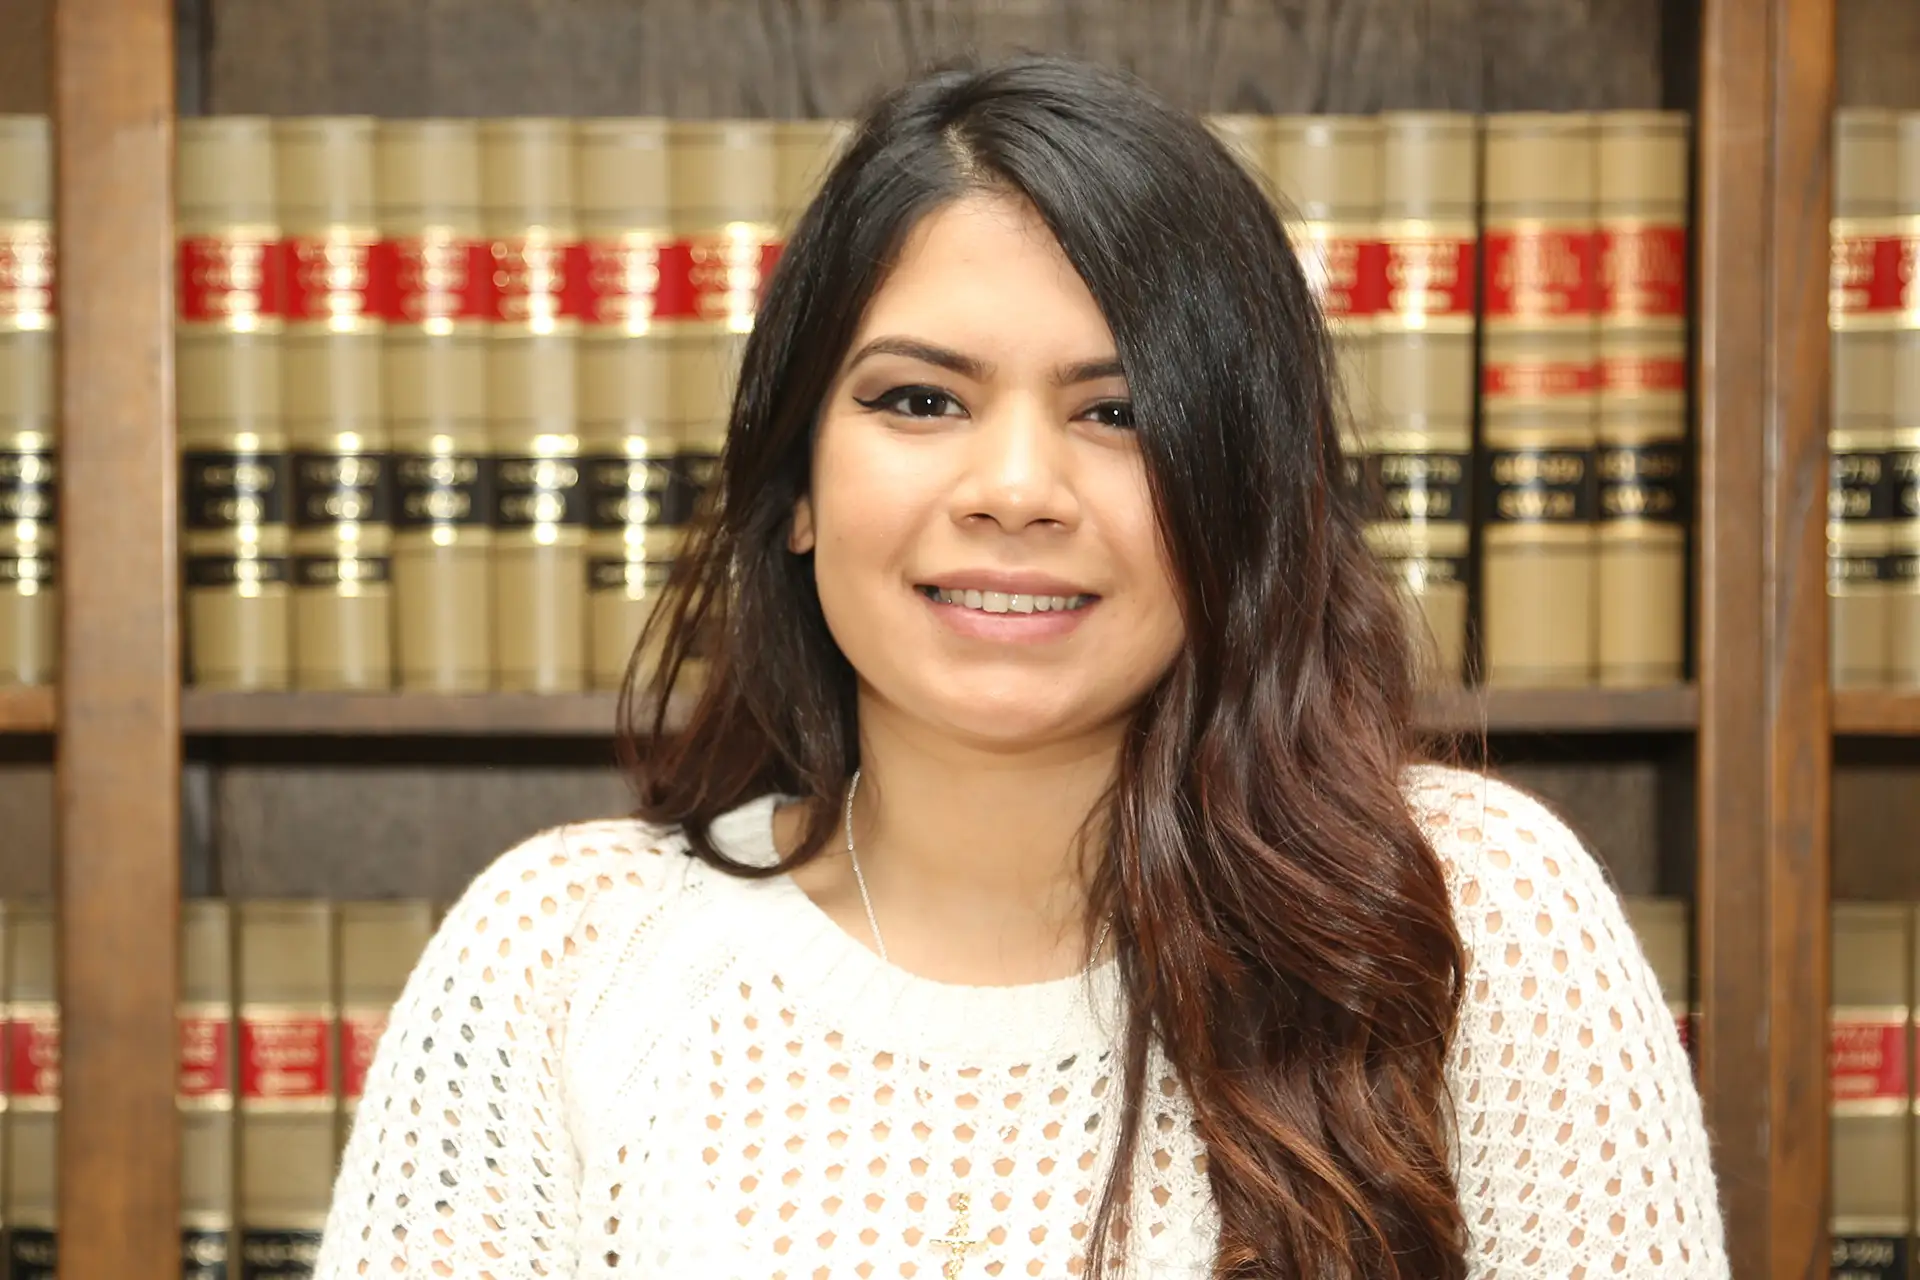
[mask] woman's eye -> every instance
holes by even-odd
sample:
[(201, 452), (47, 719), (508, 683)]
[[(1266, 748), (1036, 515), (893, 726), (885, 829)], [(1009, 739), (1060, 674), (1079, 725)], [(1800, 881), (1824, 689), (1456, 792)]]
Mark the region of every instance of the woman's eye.
[(856, 398), (856, 402), (869, 409), (882, 410), (911, 418), (931, 418), (949, 416), (958, 406), (953, 397), (936, 388), (925, 386), (904, 386), (891, 389), (872, 399)]
[(1134, 425), (1133, 405), (1127, 401), (1106, 401), (1092, 407), (1087, 412), (1103, 425), (1119, 429), (1131, 429)]

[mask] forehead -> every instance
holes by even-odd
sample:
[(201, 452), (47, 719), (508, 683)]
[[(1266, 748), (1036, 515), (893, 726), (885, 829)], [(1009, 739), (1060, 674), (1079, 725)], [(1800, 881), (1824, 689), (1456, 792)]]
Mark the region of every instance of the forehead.
[(861, 340), (880, 333), (909, 332), (914, 336), (959, 345), (1025, 349), (1033, 344), (1112, 347), (1112, 337), (1095, 301), (1043, 219), (1027, 201), (1006, 193), (973, 193), (925, 215), (907, 234), (895, 263), (869, 305), (861, 327)]

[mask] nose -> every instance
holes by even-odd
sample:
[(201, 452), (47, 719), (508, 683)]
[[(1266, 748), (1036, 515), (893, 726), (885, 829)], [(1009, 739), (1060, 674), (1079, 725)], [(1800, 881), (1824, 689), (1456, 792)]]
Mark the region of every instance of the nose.
[(969, 438), (965, 469), (951, 497), (954, 520), (966, 526), (989, 521), (1009, 533), (1036, 527), (1071, 527), (1078, 522), (1079, 508), (1071, 477), (1071, 441), (1065, 424), (1053, 421), (1049, 410), (1023, 396), (978, 417)]

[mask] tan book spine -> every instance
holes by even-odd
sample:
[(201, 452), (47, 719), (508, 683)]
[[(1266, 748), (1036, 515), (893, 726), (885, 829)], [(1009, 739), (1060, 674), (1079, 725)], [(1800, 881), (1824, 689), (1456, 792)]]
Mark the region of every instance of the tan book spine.
[(432, 904), (422, 900), (341, 903), (337, 917), (337, 985), (340, 1016), (341, 1116), (338, 1138), (343, 1148), (391, 1011), (432, 936), (436, 924)]
[(852, 121), (834, 118), (805, 118), (779, 122), (775, 131), (780, 240), (784, 242), (818, 191), (852, 133)]
[(20, 1280), (54, 1280), (57, 1265), (58, 1221), (58, 1137), (60, 1098), (60, 1027), (58, 1002), (56, 917), (51, 901), (11, 903), (6, 935), (7, 1003), (5, 1058), (8, 1126), (5, 1181), (9, 1276)]
[(1478, 125), (1472, 116), (1448, 113), (1391, 113), (1381, 116), (1381, 192), (1373, 328), (1366, 380), (1373, 421), (1364, 441), (1367, 490), (1376, 512), (1367, 533), (1369, 543), (1407, 593), (1417, 635), (1427, 647), (1421, 676), (1430, 685), (1458, 684), (1464, 677), (1471, 527), (1474, 303), (1479, 167)]
[(294, 683), (304, 689), (366, 691), (390, 688), (393, 680), (391, 606), (391, 505), (381, 387), (382, 316), (372, 267), (379, 238), (374, 192), (374, 120), (364, 117), (313, 117), (282, 120), (275, 127), (277, 197), (287, 275), (286, 325), (283, 337), (283, 413), (292, 450), (291, 520)]
[(589, 298), (580, 339), (580, 414), (587, 515), (588, 678), (595, 689), (619, 688), (638, 638), (659, 599), (684, 520), (675, 502), (674, 465), (678, 444), (673, 415), (671, 346), (658, 318), (662, 253), (671, 237), (669, 128), (664, 119), (583, 121), (579, 127), (579, 221), (588, 264)]
[(1274, 167), (1276, 161), (1275, 136), (1280, 117), (1247, 113), (1214, 113), (1204, 117), (1205, 124), (1256, 181), (1265, 186), (1270, 197), (1277, 196)]
[(1484, 332), (1480, 380), (1485, 493), (1481, 581), (1487, 683), (1515, 687), (1568, 687), (1592, 684), (1596, 667), (1594, 517), (1595, 513), (1597, 239), (1593, 220), (1596, 171), (1593, 117), (1585, 114), (1518, 113), (1488, 117), (1486, 126), (1482, 298)]
[(51, 136), (45, 116), (0, 115), (0, 686), (51, 684), (56, 674), (58, 608), (55, 500), (54, 325)]
[(1911, 908), (1903, 904), (1835, 903), (1832, 920), (1830, 1066), (1832, 1251), (1836, 1272), (1904, 1280), (1907, 1242), (1912, 1226), (1912, 1092), (1908, 1051), (1912, 1004), (1913, 953)]
[(204, 687), (285, 689), (290, 679), (289, 514), (290, 470), (282, 411), (280, 345), (284, 324), (285, 276), (274, 194), (274, 152), (270, 122), (253, 116), (181, 119), (177, 136), (178, 259), (176, 349), (177, 404), (182, 467), (182, 529), (190, 680)]
[(1598, 504), (1596, 512), (1597, 658), (1599, 683), (1605, 687), (1645, 687), (1676, 683), (1682, 679), (1685, 650), (1687, 537), (1691, 493), (1686, 454), (1688, 117), (1682, 112), (1620, 111), (1598, 116), (1599, 357)]
[(1689, 902), (1674, 897), (1624, 896), (1621, 904), (1654, 974), (1683, 1046), (1691, 1053), (1695, 1042), (1694, 1029), (1698, 1014), (1692, 995), (1692, 945)]
[(448, 693), (486, 691), (493, 679), (490, 470), (487, 462), (486, 351), (493, 269), (481, 215), (479, 142), (472, 120), (382, 121), (375, 139), (375, 191), (381, 240), (373, 262), (384, 310), (382, 385), (393, 491), (392, 595), (399, 684), (405, 689)]
[(687, 510), (697, 510), (710, 486), (725, 435), (741, 353), (779, 249), (780, 203), (777, 147), (771, 122), (747, 120), (675, 121), (670, 132), (670, 194), (673, 238), (663, 254), (659, 312), (670, 353), (675, 435), (681, 449), (676, 472)]
[(248, 901), (237, 905), (236, 989), (239, 1021), (237, 1210), (242, 1277), (307, 1275), (315, 1262), (329, 1201), (336, 1156), (336, 1012), (333, 1000), (333, 935), (331, 906), (326, 902)]
[(1898, 187), (1895, 202), (1898, 219), (1901, 294), (1896, 328), (1892, 336), (1893, 414), (1888, 463), (1892, 528), (1885, 578), (1888, 594), (1889, 679), (1906, 688), (1920, 687), (1920, 110), (1901, 114), (1896, 125)]
[(177, 1090), (181, 1147), (181, 1273), (184, 1280), (227, 1280), (232, 1255), (236, 1036), (233, 1012), (231, 912), (223, 899), (188, 899), (181, 903), (181, 999), (178, 1012), (180, 1064)]
[(1899, 316), (1896, 118), (1891, 111), (1848, 109), (1836, 112), (1833, 127), (1833, 213), (1830, 264), (1831, 393), (1828, 552), (1832, 680), (1840, 687), (1884, 686), (1890, 678), (1890, 590), (1886, 576), (1892, 549), (1892, 478), (1888, 463), (1892, 449), (1895, 329)]
[(569, 121), (515, 117), (482, 122), (481, 135), (483, 215), (494, 255), (494, 305), (488, 354), (488, 415), (493, 474), (493, 615), (497, 687), (514, 691), (557, 692), (581, 689), (585, 683), (585, 497), (580, 464), (577, 351), (582, 283), (575, 203), (575, 144)]

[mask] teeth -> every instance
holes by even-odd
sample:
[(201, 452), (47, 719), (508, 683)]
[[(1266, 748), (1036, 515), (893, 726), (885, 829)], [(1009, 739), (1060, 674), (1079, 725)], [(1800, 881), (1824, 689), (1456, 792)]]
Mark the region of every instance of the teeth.
[(988, 613), (1004, 613), (1008, 611), (1009, 596), (1005, 593), (988, 591), (983, 593), (983, 602), (981, 607)]
[(1034, 611), (1034, 599), (1031, 595), (1013, 594), (1008, 597), (1008, 605), (1009, 611), (1017, 613), (1030, 613)]
[(961, 599), (958, 603), (962, 603), (966, 608), (978, 609), (982, 608), (982, 592), (969, 590), (964, 592)]
[(1051, 610), (1063, 611), (1071, 607), (1078, 607), (1081, 598), (1075, 597), (1071, 606), (1068, 597), (1054, 596), (1049, 598)]
[(1040, 613), (1078, 609), (1091, 601), (1086, 595), (1052, 596), (935, 588), (926, 588), (927, 595), (942, 603), (999, 614), (1010, 613)]

